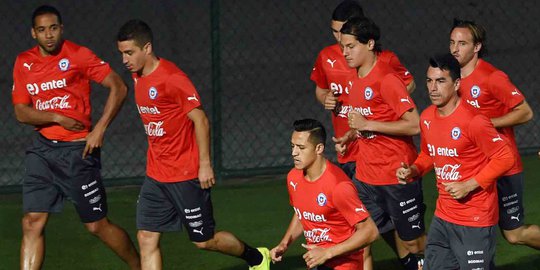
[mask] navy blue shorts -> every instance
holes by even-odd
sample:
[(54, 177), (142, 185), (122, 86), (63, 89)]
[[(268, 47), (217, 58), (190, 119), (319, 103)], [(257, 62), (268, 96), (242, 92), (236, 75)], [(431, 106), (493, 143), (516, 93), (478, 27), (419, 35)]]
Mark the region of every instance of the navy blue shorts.
[(358, 191), (359, 197), (364, 204), (378, 228), (381, 235), (395, 229), (402, 240), (407, 241), (415, 240), (425, 232), (424, 215), (426, 207), (423, 201), (422, 179), (420, 179), (406, 185), (397, 184), (393, 185), (372, 185), (361, 182), (355, 178), (353, 181)]
[(49, 213), (62, 212), (64, 200), (68, 199), (73, 202), (82, 222), (87, 223), (94, 222), (106, 217), (108, 211), (106, 193), (102, 181), (100, 172), (101, 166), (99, 149), (94, 149), (92, 154), (83, 159), (82, 154), (87, 142), (65, 142), (51, 141), (40, 135), (33, 142), (26, 152), (25, 165), (26, 170), (23, 182), (23, 209), (24, 213), (33, 212), (45, 212)]
[(215, 223), (213, 216), (213, 208), (211, 200), (210, 189), (201, 189), (200, 183), (197, 179), (186, 181), (170, 183), (159, 182), (147, 176), (141, 188), (137, 208), (137, 229), (155, 232), (159, 232), (182, 231), (182, 225), (187, 229), (189, 237), (192, 242), (204, 242), (209, 240), (214, 237)]
[(497, 182), (499, 210), (499, 225), (502, 230), (513, 230), (525, 225), (524, 219), (525, 219), (523, 203), (523, 173), (519, 173), (513, 175), (500, 177)]

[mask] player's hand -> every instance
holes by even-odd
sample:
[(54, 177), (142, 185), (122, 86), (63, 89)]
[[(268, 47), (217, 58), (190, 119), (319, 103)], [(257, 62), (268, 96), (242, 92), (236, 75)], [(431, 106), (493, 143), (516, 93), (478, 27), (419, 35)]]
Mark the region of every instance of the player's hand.
[(324, 102), (324, 106), (326, 110), (334, 110), (336, 106), (338, 101), (338, 97), (334, 96), (333, 92), (332, 91), (328, 91), (328, 92), (325, 96)]
[(94, 149), (101, 148), (103, 143), (103, 139), (105, 130), (97, 126), (96, 125), (95, 129), (90, 132), (86, 137), (86, 145), (83, 151), (82, 156), (83, 160), (89, 154), (93, 153)]
[(479, 186), (475, 179), (474, 178), (469, 180), (460, 182), (445, 182), (441, 183), (445, 186), (445, 191), (447, 191), (454, 199), (458, 200), (466, 197), (468, 194)]
[(363, 131), (367, 130), (367, 126), (368, 120), (362, 115), (359, 112), (355, 111), (350, 111), (348, 115), (348, 123), (350, 128), (356, 130)]
[(283, 256), (287, 249), (287, 247), (285, 244), (281, 243), (269, 251), (273, 263), (279, 262), (281, 261)]
[(65, 115), (56, 114), (55, 118), (55, 122), (57, 123), (67, 130), (74, 131), (80, 131), (84, 129), (85, 128), (84, 124), (72, 118), (64, 116)]
[(411, 168), (407, 163), (403, 162), (401, 162), (401, 167), (396, 170), (396, 175), (398, 179), (399, 184), (400, 184), (404, 185), (408, 183), (413, 176), (413, 173)]
[(303, 244), (301, 245), (309, 251), (303, 255), (304, 261), (305, 259), (306, 264), (309, 269), (316, 267), (323, 264), (328, 260), (332, 258), (331, 254), (328, 251), (328, 249), (322, 248), (315, 245), (309, 245)]
[(199, 168), (198, 178), (200, 182), (200, 185), (202, 189), (206, 189), (211, 188), (214, 184), (215, 186), (215, 179), (213, 170), (211, 166), (209, 165), (201, 165)]
[(347, 145), (346, 140), (347, 140), (346, 136), (342, 136), (344, 137), (335, 138), (337, 137), (332, 137), (332, 140), (335, 144), (335, 150), (338, 154), (342, 156), (345, 155), (345, 154), (347, 150)]

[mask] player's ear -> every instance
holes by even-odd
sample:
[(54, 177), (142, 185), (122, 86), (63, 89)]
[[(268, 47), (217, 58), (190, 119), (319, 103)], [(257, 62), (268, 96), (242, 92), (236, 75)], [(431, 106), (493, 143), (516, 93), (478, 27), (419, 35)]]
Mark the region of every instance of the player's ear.
[(475, 44), (474, 47), (474, 52), (477, 53), (481, 50), (482, 47), (482, 43), (479, 42)]
[(367, 44), (368, 46), (368, 48), (370, 51), (374, 49), (375, 44), (375, 40), (371, 39), (369, 39)]
[(322, 155), (324, 153), (324, 149), (325, 147), (323, 143), (318, 143), (320, 144), (317, 144), (315, 149), (317, 154), (320, 155)]
[(458, 79), (456, 79), (454, 83), (455, 91), (459, 91), (458, 90), (460, 86), (460, 81), (461, 81), (459, 77)]
[(37, 35), (35, 30), (32, 26), (31, 31), (31, 35), (33, 39), (37, 39)]
[(147, 55), (148, 55), (152, 54), (153, 50), (152, 45), (150, 42), (147, 42), (143, 47), (143, 49)]

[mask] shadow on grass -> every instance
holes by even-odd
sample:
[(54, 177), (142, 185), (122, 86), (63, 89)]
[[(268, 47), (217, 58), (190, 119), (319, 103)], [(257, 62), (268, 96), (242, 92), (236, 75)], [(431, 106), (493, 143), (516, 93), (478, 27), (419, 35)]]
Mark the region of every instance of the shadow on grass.
[(520, 257), (518, 260), (511, 263), (506, 264), (502, 265), (499, 265), (495, 268), (498, 270), (509, 270), (526, 269), (531, 270), (536, 269), (540, 269), (540, 254), (536, 255), (532, 255)]
[[(275, 264), (271, 264), (271, 269), (276, 270), (307, 269), (303, 259), (301, 255), (294, 256), (286, 257), (284, 262), (279, 263)], [(374, 269), (397, 270), (402, 270), (401, 266), (397, 260), (388, 259), (388, 260), (375, 261), (374, 265)], [(247, 268), (245, 264), (240, 264), (240, 265), (224, 268), (221, 270), (246, 270)]]

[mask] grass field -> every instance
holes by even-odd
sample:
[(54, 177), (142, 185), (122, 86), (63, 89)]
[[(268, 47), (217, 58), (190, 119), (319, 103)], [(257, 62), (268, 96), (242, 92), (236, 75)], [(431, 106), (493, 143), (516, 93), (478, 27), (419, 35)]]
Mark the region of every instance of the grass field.
[[(293, 212), (289, 205), (283, 176), (272, 176), (228, 181), (213, 189), (213, 199), (218, 229), (232, 231), (239, 237), (254, 246), (263, 246), (272, 247), (279, 242), (287, 226)], [(125, 265), (98, 241), (88, 233), (80, 223), (72, 205), (68, 203), (63, 213), (52, 215), (49, 221), (46, 232), (47, 250), (43, 269), (128, 269)], [(185, 233), (170, 233), (163, 235), (161, 244), (164, 258), (164, 269), (213, 269), (236, 270), (247, 269), (246, 265), (239, 259), (197, 250), (189, 241)], [(0, 195), (0, 265), (0, 269), (18, 269), (20, 237), (21, 201), (20, 195)], [(138, 193), (138, 187), (122, 187), (108, 189), (108, 196), (111, 220), (125, 228), (135, 240), (135, 205)], [(540, 252), (526, 247), (509, 245), (499, 236), (496, 258), (497, 269), (509, 270), (528, 269), (540, 269)], [(540, 160), (536, 157), (524, 158), (526, 175), (525, 200), (527, 223), (540, 224), (540, 203), (538, 199), (540, 188), (538, 181), (540, 177)], [(374, 246), (375, 269), (400, 269), (392, 251), (379, 239)], [(303, 251), (300, 245), (300, 240), (287, 253), (283, 262), (272, 266), (272, 269), (305, 269), (301, 256)], [(428, 224), (432, 217), (436, 195), (433, 175), (429, 174), (424, 181), (425, 200), (428, 206), (426, 220)]]

